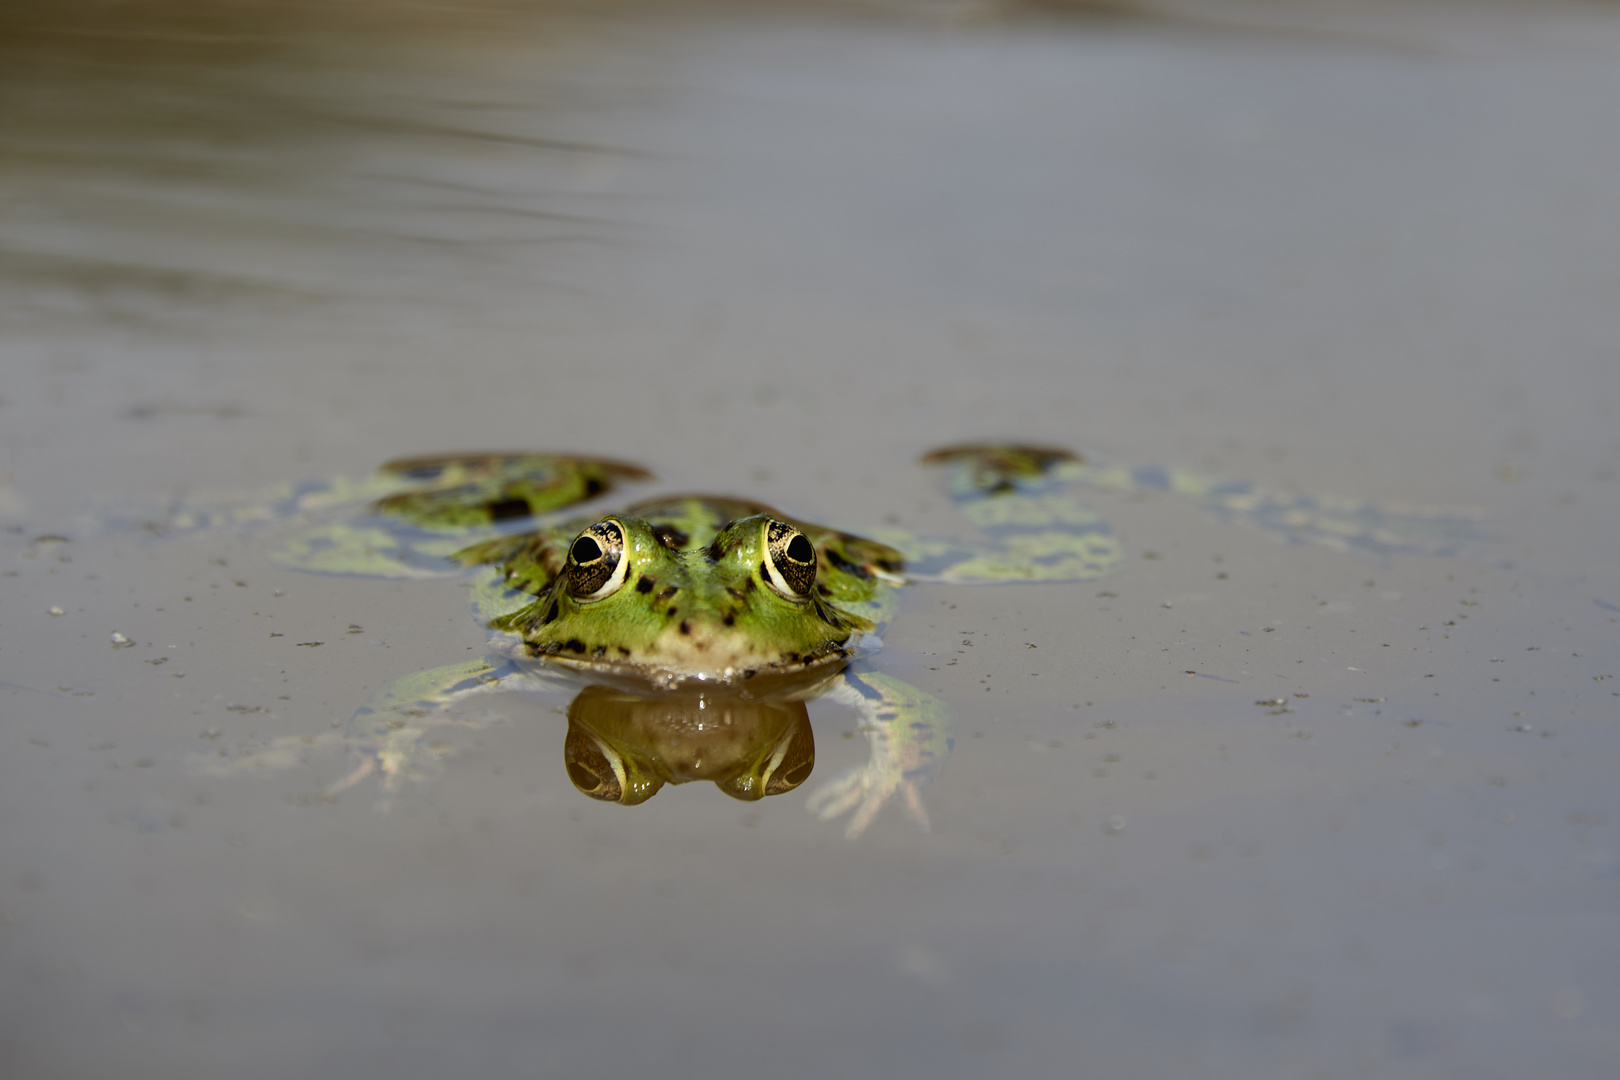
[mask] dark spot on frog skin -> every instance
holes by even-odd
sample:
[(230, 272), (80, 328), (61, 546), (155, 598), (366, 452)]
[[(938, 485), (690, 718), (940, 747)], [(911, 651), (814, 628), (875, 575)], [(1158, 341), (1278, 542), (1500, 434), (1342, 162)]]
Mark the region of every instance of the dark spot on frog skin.
[(623, 646), (617, 646), (618, 650), (623, 657), (628, 658), (632, 655), (631, 649)]
[(643, 576), (636, 582), (636, 588), (639, 593), (646, 594), (651, 592), (656, 586), (656, 580)]
[(585, 483), (585, 494), (587, 498), (600, 494), (605, 488), (604, 482), (599, 478), (593, 476), (588, 478)]
[(736, 621), (736, 616), (735, 612), (727, 612), (723, 618), (723, 624), (728, 627), (734, 626)]
[(675, 618), (678, 614), (678, 608), (670, 608), (666, 613), (666, 618)]
[(817, 589), (819, 594), (824, 597), (828, 597), (832, 595), (832, 589), (824, 583), (817, 583)]
[(689, 621), (683, 619), (679, 626), (680, 633), (684, 635), (690, 635), (691, 631), (691, 627)]
[(870, 579), (871, 573), (866, 567), (850, 561), (842, 557), (835, 551), (828, 549), (825, 554), (830, 564), (836, 569), (864, 581)]
[(661, 524), (654, 527), (655, 539), (663, 546), (668, 549), (678, 551), (685, 547), (689, 539), (688, 534), (670, 524)]
[(565, 643), (563, 647), (577, 654), (583, 654), (586, 650), (585, 643), (576, 638)]
[(592, 651), (593, 658), (598, 659), (605, 657), (607, 651), (606, 646), (597, 646)]
[(679, 590), (679, 586), (669, 586), (658, 593), (655, 599), (659, 602), (667, 602), (677, 594)]

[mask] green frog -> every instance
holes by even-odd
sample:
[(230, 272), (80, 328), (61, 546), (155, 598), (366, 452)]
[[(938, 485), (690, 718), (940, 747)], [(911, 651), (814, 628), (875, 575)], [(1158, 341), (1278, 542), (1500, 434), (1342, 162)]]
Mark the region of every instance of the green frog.
[(1270, 493), (1254, 485), (1093, 461), (1064, 448), (1001, 443), (948, 446), (924, 455), (923, 464), (945, 469), (949, 498), (977, 530), (970, 540), (922, 537), (887, 528), (849, 532), (794, 517), (758, 502), (717, 496), (667, 495), (577, 515), (652, 475), (636, 465), (603, 459), (532, 453), (458, 454), (394, 461), (368, 481), (329, 483), (285, 492), (280, 509), (310, 516), (365, 500), (365, 514), (315, 524), (274, 549), (276, 561), (307, 571), (401, 578), (472, 570), (472, 604), (492, 634), (490, 656), (401, 678), (359, 709), (345, 739), (358, 763), (336, 792), (378, 773), (385, 794), (436, 767), (428, 729), (453, 720), (449, 706), (494, 689), (576, 690), (563, 754), (571, 781), (589, 797), (625, 804), (644, 802), (666, 784), (708, 779), (737, 799), (756, 799), (797, 789), (813, 768), (814, 748), (804, 702), (829, 698), (857, 714), (869, 760), (823, 786), (808, 802), (824, 819), (850, 814), (846, 833), (856, 837), (893, 801), (926, 830), (923, 793), (953, 749), (950, 712), (942, 701), (877, 669), (878, 633), (895, 611), (895, 590), (915, 583), (1055, 585), (1098, 578), (1119, 563), (1122, 550), (1106, 523), (1072, 495), (1078, 484), (1191, 495), (1217, 515), (1245, 520), (1292, 542), (1316, 542), (1381, 558), (1395, 552), (1452, 553), (1471, 535), (1466, 516), (1390, 511), (1372, 504)]

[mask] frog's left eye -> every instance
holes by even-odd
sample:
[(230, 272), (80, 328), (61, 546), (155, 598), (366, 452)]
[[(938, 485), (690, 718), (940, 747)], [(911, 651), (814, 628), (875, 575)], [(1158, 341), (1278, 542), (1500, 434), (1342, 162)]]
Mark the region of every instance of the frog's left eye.
[(770, 583), (778, 593), (791, 600), (802, 601), (809, 597), (815, 583), (817, 558), (814, 546), (799, 530), (783, 522), (772, 520), (766, 526), (767, 559), (763, 561), (763, 566)]
[(584, 603), (598, 601), (614, 594), (624, 584), (629, 562), (625, 556), (623, 527), (616, 521), (608, 519), (591, 526), (581, 533), (570, 547), (565, 571), (567, 592), (574, 600)]

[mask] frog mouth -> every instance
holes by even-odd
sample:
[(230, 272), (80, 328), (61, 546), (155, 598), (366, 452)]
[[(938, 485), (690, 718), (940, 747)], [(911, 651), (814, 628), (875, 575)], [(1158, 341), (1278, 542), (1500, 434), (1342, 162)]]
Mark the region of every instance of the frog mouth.
[(830, 644), (808, 653), (791, 653), (769, 658), (754, 653), (715, 663), (716, 657), (705, 656), (702, 663), (684, 663), (675, 657), (641, 660), (614, 655), (606, 648), (575, 650), (568, 645), (525, 643), (523, 647), (528, 658), (619, 684), (661, 690), (704, 685), (745, 690), (749, 693), (774, 693), (806, 682), (817, 683), (841, 671), (851, 658), (851, 650), (840, 644)]

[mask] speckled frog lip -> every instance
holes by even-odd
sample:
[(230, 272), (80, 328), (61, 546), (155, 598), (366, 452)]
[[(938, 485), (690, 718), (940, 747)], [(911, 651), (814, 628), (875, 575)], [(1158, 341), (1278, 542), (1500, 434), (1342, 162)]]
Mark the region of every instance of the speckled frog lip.
[(851, 650), (836, 646), (817, 656), (794, 662), (774, 663), (748, 668), (725, 667), (717, 670), (681, 669), (659, 664), (602, 660), (538, 652), (530, 645), (519, 643), (514, 647), (521, 652), (521, 658), (627, 689), (661, 692), (677, 689), (693, 690), (708, 686), (751, 697), (763, 697), (814, 689), (838, 675), (851, 660)]
[(634, 692), (701, 691), (708, 689), (751, 698), (812, 696), (841, 674), (852, 659), (868, 650), (857, 647), (834, 647), (820, 655), (795, 662), (775, 663), (748, 668), (725, 668), (717, 670), (679, 669), (655, 663), (639, 663), (538, 653), (532, 646), (513, 636), (503, 635), (490, 643), (495, 651), (522, 665), (532, 666), (587, 683), (598, 683)]

